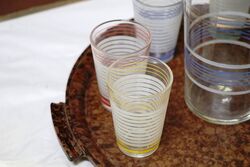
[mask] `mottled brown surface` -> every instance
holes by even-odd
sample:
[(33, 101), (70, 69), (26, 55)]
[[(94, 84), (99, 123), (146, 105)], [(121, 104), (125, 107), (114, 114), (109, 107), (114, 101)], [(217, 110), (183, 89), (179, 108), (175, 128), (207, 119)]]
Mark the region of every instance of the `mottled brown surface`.
[[(238, 125), (230, 126), (212, 125), (198, 118), (191, 113), (184, 102), (184, 80), (183, 57), (183, 39), (179, 40), (177, 55), (169, 64), (173, 71), (174, 75), (174, 81), (164, 127), (163, 134), (160, 146), (154, 154), (146, 158), (140, 159), (131, 158), (121, 153), (115, 143), (115, 139), (111, 113), (107, 111), (101, 106), (97, 84), (90, 47), (87, 48), (76, 63), (69, 78), (66, 94), (66, 100), (65, 107), (57, 110), (52, 109), (53, 120), (57, 134), (62, 140), (62, 146), (67, 150), (66, 153), (73, 152), (69, 155), (78, 155), (90, 159), (95, 166), (118, 167), (143, 167), (188, 166), (192, 167), (197, 166), (201, 167), (206, 166), (222, 166), (224, 167), (233, 166), (237, 167), (250, 166), (250, 121)], [(63, 125), (58, 126), (58, 120), (67, 118), (67, 121), (61, 121)], [(64, 112), (67, 117), (55, 113)], [(75, 156), (70, 159), (72, 160), (80, 159)]]

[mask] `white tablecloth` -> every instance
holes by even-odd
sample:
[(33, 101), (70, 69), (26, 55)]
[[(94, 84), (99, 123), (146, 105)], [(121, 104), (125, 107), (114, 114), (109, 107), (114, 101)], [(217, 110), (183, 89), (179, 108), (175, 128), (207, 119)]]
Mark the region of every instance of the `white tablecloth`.
[(89, 35), (94, 26), (102, 22), (113, 19), (126, 19), (133, 16), (132, 0), (87, 0), (29, 15), (6, 21), (0, 23), (0, 167), (64, 167), (68, 166), (85, 167), (89, 167), (93, 165), (86, 161), (76, 165), (68, 161), (57, 139), (51, 118), (50, 107), (50, 102), (64, 102), (66, 85), (71, 69), (78, 57), (89, 44)]

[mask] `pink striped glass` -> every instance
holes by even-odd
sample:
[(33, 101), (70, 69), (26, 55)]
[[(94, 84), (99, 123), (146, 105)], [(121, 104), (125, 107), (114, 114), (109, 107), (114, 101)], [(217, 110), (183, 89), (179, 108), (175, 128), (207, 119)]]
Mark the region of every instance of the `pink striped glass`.
[(107, 78), (107, 68), (115, 61), (121, 58), (129, 56), (149, 56), (149, 49), (151, 41), (151, 35), (149, 30), (142, 25), (131, 21), (117, 20), (111, 20), (113, 21), (108, 21), (101, 24), (94, 28), (91, 33), (90, 38), (95, 67), (98, 84), (100, 94), (101, 98), (101, 102), (104, 107), (105, 108), (110, 111), (111, 110), (110, 105), (108, 91), (106, 82)]

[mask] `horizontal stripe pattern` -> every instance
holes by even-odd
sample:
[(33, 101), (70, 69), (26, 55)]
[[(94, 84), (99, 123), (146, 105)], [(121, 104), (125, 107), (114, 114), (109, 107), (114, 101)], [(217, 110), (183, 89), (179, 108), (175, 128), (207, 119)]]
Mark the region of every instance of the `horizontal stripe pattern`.
[[(183, 10), (183, 6), (182, 1), (169, 1), (167, 5), (159, 7), (157, 6), (147, 6), (147, 4), (142, 4), (144, 3), (139, 2), (139, 0), (134, 0), (134, 16), (136, 21), (144, 25), (150, 29), (152, 36), (152, 42), (150, 50), (151, 54), (163, 61), (165, 61), (165, 62), (173, 57), (174, 52), (172, 51), (174, 50), (176, 46), (179, 29), (182, 17)], [(162, 1), (162, 3), (167, 4), (167, 3)], [(152, 4), (154, 3), (152, 2), (147, 2)]]

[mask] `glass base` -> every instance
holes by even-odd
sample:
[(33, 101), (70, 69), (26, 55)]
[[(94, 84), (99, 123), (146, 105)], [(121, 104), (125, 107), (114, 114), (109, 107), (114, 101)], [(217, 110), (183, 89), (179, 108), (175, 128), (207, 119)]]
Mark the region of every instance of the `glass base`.
[(101, 103), (102, 105), (107, 111), (111, 112), (112, 111), (111, 108), (109, 100), (101, 96)]
[(157, 58), (166, 63), (172, 60), (174, 56), (175, 50), (174, 48), (173, 50), (167, 51), (169, 52), (162, 53), (158, 53), (150, 52), (150, 56)]
[(123, 147), (120, 143), (119, 145), (119, 142), (117, 142), (118, 148), (119, 148), (121, 152), (130, 157), (137, 158), (143, 158), (149, 156), (155, 152), (158, 148), (159, 147), (159, 143), (152, 147), (146, 150), (134, 150)]
[[(185, 101), (188, 107), (195, 115), (204, 120), (211, 123), (225, 125), (231, 125), (240, 123), (246, 121), (250, 119), (250, 104), (248, 103), (250, 96), (249, 92), (245, 94), (235, 95), (229, 94), (229, 92), (224, 90), (231, 90), (231, 87), (227, 86), (223, 86), (222, 93), (211, 92), (211, 89), (207, 89), (210, 87), (200, 87), (203, 85), (199, 85), (193, 81), (196, 81), (186, 74), (185, 75)], [(221, 85), (218, 85), (218, 88), (222, 87)]]
[(110, 112), (112, 112), (111, 107), (106, 105), (102, 103), (102, 105), (105, 109), (106, 110)]
[(210, 117), (207, 116), (198, 111), (195, 107), (195, 106), (192, 105), (188, 99), (188, 98), (185, 94), (185, 101), (190, 111), (195, 115), (203, 120), (208, 122), (210, 123), (222, 125), (231, 125), (238, 124), (244, 122), (248, 120), (250, 120), (250, 112), (245, 115), (242, 116), (242, 117), (235, 119), (228, 119), (226, 120), (222, 119), (218, 119)]

